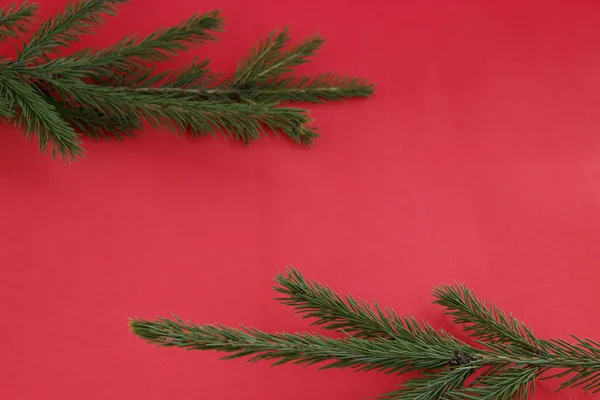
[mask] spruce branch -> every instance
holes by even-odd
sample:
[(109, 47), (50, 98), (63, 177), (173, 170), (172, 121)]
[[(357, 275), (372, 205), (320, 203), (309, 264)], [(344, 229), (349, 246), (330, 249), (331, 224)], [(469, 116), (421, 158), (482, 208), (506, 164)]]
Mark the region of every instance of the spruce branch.
[(422, 400), (435, 399), (445, 399), (452, 393), (459, 388), (461, 388), (474, 371), (471, 366), (466, 368), (456, 368), (449, 372), (425, 373), (422, 377), (411, 379), (399, 390), (382, 395), (378, 398), (385, 399)]
[(301, 65), (308, 62), (309, 57), (313, 56), (323, 45), (325, 41), (321, 36), (316, 35), (313, 37), (305, 40), (305, 41), (289, 50), (280, 52), (271, 64), (263, 65), (262, 69), (258, 71), (255, 78), (251, 83), (255, 84), (276, 79), (283, 74), (290, 72), (293, 67)]
[[(403, 340), (422, 340), (428, 343), (433, 343), (450, 338), (444, 333), (438, 333), (427, 324), (420, 325), (413, 317), (400, 318), (394, 311), (389, 309), (382, 310), (376, 301), (372, 306), (362, 299), (357, 300), (351, 295), (341, 296), (319, 282), (307, 281), (296, 268), (288, 268), (286, 275), (277, 275), (276, 280), (277, 285), (273, 290), (285, 296), (275, 299), (286, 305), (291, 306), (305, 318), (312, 318), (316, 320), (311, 324), (330, 330), (340, 331), (361, 338), (384, 338)], [(418, 333), (423, 335), (414, 336)]]
[[(311, 365), (325, 363), (320, 369), (351, 368), (360, 371), (378, 370), (388, 373), (402, 373), (415, 370), (437, 368), (443, 367), (452, 354), (454, 343), (430, 345), (426, 345), (421, 341), (405, 341), (392, 346), (389, 339), (374, 341), (352, 337), (337, 340), (314, 334), (267, 333), (256, 329), (243, 327), (239, 329), (220, 325), (198, 325), (176, 317), (172, 319), (161, 318), (157, 321), (133, 320), (130, 327), (137, 336), (163, 347), (178, 347), (193, 350), (210, 350), (230, 353), (224, 360), (243, 357), (249, 357), (250, 362), (262, 360), (273, 360), (273, 366), (288, 363)], [(428, 356), (424, 356), (424, 351), (429, 351)]]
[(483, 341), (497, 341), (503, 343), (515, 344), (534, 351), (540, 351), (539, 343), (531, 328), (511, 315), (507, 317), (505, 313), (491, 302), (487, 304), (476, 297), (473, 291), (468, 289), (465, 285), (446, 286), (435, 288), (433, 295), (437, 299), (433, 302), (445, 307), (449, 315), (453, 316), (455, 323), (462, 325), (465, 330), (472, 332), (473, 336)]
[(277, 365), (288, 363), (308, 365), (319, 364), (321, 369), (348, 368), (360, 371), (378, 370), (387, 373), (401, 374), (418, 370), (422, 375), (407, 381), (397, 391), (382, 395), (382, 399), (439, 400), (468, 400), (481, 399), (498, 400), (527, 399), (534, 395), (536, 381), (543, 379), (561, 379), (561, 389), (578, 387), (593, 393), (600, 392), (600, 342), (574, 337), (573, 343), (560, 339), (541, 339), (534, 336), (530, 328), (492, 304), (479, 300), (474, 292), (461, 285), (436, 287), (434, 291), (435, 303), (446, 307), (448, 313), (479, 341), (480, 347), (471, 346), (443, 331), (437, 330), (425, 323), (419, 323), (412, 317), (400, 317), (387, 308), (383, 312), (376, 302), (372, 305), (348, 295), (341, 296), (323, 284), (305, 279), (298, 269), (291, 267), (285, 273), (276, 276), (274, 289), (281, 296), (276, 299), (293, 308), (305, 318), (314, 318), (313, 325), (343, 333), (341, 340), (310, 333), (269, 333), (253, 328), (195, 324), (177, 317), (152, 320), (136, 318), (129, 321), (132, 332), (143, 340), (161, 347), (177, 347), (192, 350), (206, 350), (228, 353), (223, 359), (242, 358), (252, 361), (268, 360)]
[(509, 368), (496, 369), (493, 374), (485, 374), (475, 380), (472, 387), (461, 389), (456, 387), (446, 393), (447, 400), (466, 400), (475, 399), (498, 400), (526, 400), (534, 395), (535, 391), (534, 382), (538, 374), (536, 370), (532, 369), (508, 367)]
[(162, 86), (165, 88), (169, 88), (187, 90), (196, 90), (205, 88), (215, 77), (208, 68), (209, 60), (203, 60), (201, 61), (196, 59), (191, 63), (180, 70), (170, 74), (168, 74), (163, 78), (165, 82)]
[(215, 11), (203, 14), (196, 14), (176, 26), (158, 30), (139, 40), (136, 35), (126, 37), (116, 44), (97, 51), (85, 49), (67, 57), (54, 60), (39, 68), (36, 72), (57, 75), (67, 74), (71, 76), (75, 75), (80, 78), (94, 78), (105, 84), (122, 84), (128, 81), (127, 74), (137, 74), (141, 72), (152, 73), (152, 69), (148, 67), (149, 63), (166, 61), (179, 53), (199, 46), (207, 42), (216, 40), (215, 33), (223, 29), (223, 21), (219, 16), (219, 12)]
[(78, 41), (79, 37), (89, 32), (90, 27), (95, 27), (101, 25), (103, 20), (103, 15), (115, 15), (117, 4), (127, 2), (130, 0), (78, 0), (70, 3), (63, 12), (44, 22), (19, 53), (18, 60), (23, 63), (27, 63), (31, 61), (38, 60), (49, 53), (54, 53), (74, 42)]
[(5, 119), (11, 119), (13, 116), (13, 111), (9, 102), (4, 98), (0, 98), (0, 118)]
[(24, 129), (27, 138), (32, 139), (35, 134), (39, 135), (40, 150), (44, 155), (49, 147), (53, 156), (57, 153), (64, 158), (81, 156), (83, 152), (78, 138), (73, 128), (64, 121), (56, 111), (55, 107), (45, 101), (43, 97), (32, 87), (16, 78), (0, 74), (0, 94), (10, 105), (11, 112), (16, 105), (18, 111), (14, 114), (17, 126)]
[(122, 88), (118, 90), (108, 87), (96, 87), (91, 85), (62, 80), (55, 82), (54, 89), (69, 103), (84, 109), (88, 108), (100, 113), (104, 110), (111, 114), (116, 114), (130, 121), (140, 123), (143, 119), (156, 127), (165, 126), (176, 132), (188, 132), (199, 135), (211, 134), (218, 129), (233, 138), (249, 142), (260, 137), (264, 133), (263, 125), (274, 131), (285, 134), (296, 142), (309, 144), (316, 134), (307, 124), (311, 121), (305, 111), (297, 108), (285, 107), (276, 107), (271, 104), (256, 104), (212, 101), (201, 101), (185, 94), (176, 96), (167, 93), (159, 94), (143, 89)]
[[(61, 51), (84, 35), (101, 26), (105, 17), (115, 15), (119, 6), (129, 0), (72, 0), (65, 9), (42, 23), (38, 30), (27, 40), (15, 59), (3, 59), (0, 63), (0, 116), (23, 129), (27, 138), (37, 137), (43, 154), (49, 147), (65, 161), (82, 157), (81, 138), (84, 134), (94, 139), (131, 136), (147, 123), (157, 128), (167, 128), (177, 133), (189, 133), (195, 136), (220, 134), (247, 143), (263, 137), (267, 131), (290, 138), (297, 143), (310, 145), (318, 135), (307, 110), (285, 105), (290, 101), (313, 103), (371, 96), (375, 89), (366, 79), (328, 74), (311, 77), (288, 76), (295, 66), (305, 63), (322, 46), (324, 39), (317, 35), (291, 47), (289, 31), (273, 32), (245, 58), (231, 76), (220, 76), (209, 69), (209, 61), (197, 59), (181, 68), (159, 72), (162, 63), (205, 43), (215, 41), (225, 25), (218, 11), (197, 13), (175, 26), (160, 28), (144, 37), (130, 36), (102, 49), (87, 48), (70, 55), (60, 55)], [(0, 10), (0, 38), (24, 33), (29, 19), (38, 8), (34, 4), (25, 3)]]
[(50, 98), (48, 102), (56, 107), (56, 111), (61, 117), (78, 131), (84, 133), (91, 138), (96, 139), (113, 137), (120, 140), (125, 136), (132, 136), (131, 131), (140, 128), (141, 122), (138, 118), (130, 116), (124, 116), (116, 117), (112, 115), (108, 115), (102, 112), (91, 109), (85, 109), (54, 102)]
[(245, 92), (244, 96), (250, 98), (255, 101), (266, 101), (273, 100), (318, 103), (325, 103), (326, 101), (341, 100), (357, 97), (367, 97), (372, 93), (373, 87), (365, 80), (360, 78), (342, 77), (330, 74), (322, 74), (324, 75), (300, 77), (287, 77), (269, 83), (259, 90)]
[(38, 8), (36, 4), (25, 2), (20, 5), (14, 4), (10, 6), (6, 6), (0, 10), (0, 40), (4, 40), (8, 38), (17, 38), (19, 33), (27, 33), (27, 27), (29, 18), (33, 17), (37, 12)]
[(280, 55), (280, 50), (290, 41), (289, 31), (287, 27), (279, 33), (275, 30), (270, 33), (264, 42), (260, 42), (256, 47), (252, 49), (247, 59), (239, 64), (233, 82), (233, 86), (239, 86), (247, 84), (257, 79), (257, 75), (275, 62)]

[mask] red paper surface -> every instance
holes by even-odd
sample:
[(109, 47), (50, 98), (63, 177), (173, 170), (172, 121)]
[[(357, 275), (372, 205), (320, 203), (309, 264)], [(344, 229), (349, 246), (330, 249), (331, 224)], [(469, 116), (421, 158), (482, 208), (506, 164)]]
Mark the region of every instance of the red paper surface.
[[(135, 0), (94, 36), (86, 37), (82, 45), (103, 46), (135, 31), (143, 35), (158, 27), (177, 23), (198, 11), (223, 10), (228, 26), (219, 43), (207, 45), (177, 62), (210, 56), (216, 71), (231, 71), (254, 43), (276, 27), (290, 26), (296, 40), (318, 31), (329, 41), (313, 63), (298, 70), (305, 73), (338, 72), (368, 77), (378, 84), (374, 99), (310, 107), (323, 137), (309, 150), (272, 136), (247, 148), (236, 142), (208, 138), (193, 140), (149, 130), (123, 142), (86, 140), (87, 158), (69, 166), (43, 156), (12, 127), (3, 126), (0, 135), (0, 303), (0, 400), (213, 399), (365, 399), (394, 389), (400, 378), (375, 372), (319, 371), (313, 368), (219, 361), (219, 354), (153, 348), (130, 334), (127, 318), (176, 314), (200, 323), (246, 324), (270, 331), (300, 331), (312, 328), (287, 308), (273, 301), (272, 278), (289, 263), (337, 290), (379, 302), (459, 334), (429, 295), (435, 285), (460, 281), (532, 325), (539, 336), (567, 338), (569, 333), (599, 339), (598, 271), (600, 220), (600, 3), (594, 1), (335, 1)], [(555, 383), (539, 383), (536, 399), (589, 399), (578, 390), (554, 394)], [(64, 1), (41, 0), (44, 16), (57, 11)]]

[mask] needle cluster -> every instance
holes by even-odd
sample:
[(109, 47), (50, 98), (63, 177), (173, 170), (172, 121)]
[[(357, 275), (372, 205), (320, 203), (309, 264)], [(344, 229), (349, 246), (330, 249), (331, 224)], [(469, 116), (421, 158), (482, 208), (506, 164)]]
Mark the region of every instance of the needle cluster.
[(177, 25), (160, 29), (144, 37), (133, 35), (103, 49), (85, 49), (69, 55), (61, 55), (61, 51), (102, 25), (105, 17), (115, 15), (119, 6), (129, 0), (74, 0), (62, 11), (45, 21), (30, 35), (32, 18), (37, 14), (38, 6), (34, 3), (8, 6), (0, 10), (0, 41), (27, 36), (15, 59), (0, 56), (0, 118), (15, 124), (31, 139), (37, 138), (42, 154), (48, 151), (66, 160), (81, 158), (85, 152), (81, 144), (82, 134), (93, 138), (130, 136), (146, 122), (155, 127), (166, 127), (177, 133), (185, 132), (194, 135), (213, 135), (220, 133), (246, 143), (261, 137), (267, 130), (287, 136), (296, 142), (309, 145), (318, 134), (306, 109), (281, 105), (290, 101), (314, 103), (370, 96), (375, 88), (366, 79), (328, 74), (313, 76), (291, 76), (294, 67), (307, 62), (323, 46), (324, 40), (318, 34), (292, 46), (288, 29), (273, 32), (253, 49), (231, 76), (221, 77), (209, 70), (209, 60), (196, 60), (177, 70), (161, 71), (161, 64), (186, 51), (217, 39), (217, 34), (223, 30), (224, 22), (218, 11), (194, 15)]
[(342, 296), (320, 283), (306, 280), (297, 268), (289, 267), (286, 273), (277, 276), (275, 290), (281, 303), (290, 306), (304, 318), (313, 319), (312, 325), (344, 334), (340, 340), (313, 333), (267, 333), (257, 329), (242, 326), (237, 328), (216, 324), (196, 324), (177, 317), (148, 320), (137, 318), (129, 321), (133, 333), (144, 340), (162, 347), (176, 347), (193, 350), (226, 352), (224, 359), (244, 358), (250, 361), (270, 360), (274, 365), (288, 363), (308, 365), (319, 364), (321, 369), (346, 368), (362, 371), (374, 370), (397, 374), (418, 371), (421, 375), (402, 384), (397, 391), (381, 395), (381, 399), (436, 400), (468, 400), (481, 399), (498, 400), (527, 399), (533, 396), (536, 381), (542, 379), (561, 379), (560, 389), (579, 387), (592, 393), (600, 392), (600, 342), (574, 337), (571, 343), (562, 339), (542, 339), (535, 336), (531, 328), (512, 316), (508, 316), (495, 305), (478, 299), (473, 291), (462, 285), (438, 286), (433, 292), (435, 303), (443, 306), (450, 316), (476, 339), (477, 345), (470, 345), (442, 330), (408, 316), (398, 316), (393, 310), (346, 295)]

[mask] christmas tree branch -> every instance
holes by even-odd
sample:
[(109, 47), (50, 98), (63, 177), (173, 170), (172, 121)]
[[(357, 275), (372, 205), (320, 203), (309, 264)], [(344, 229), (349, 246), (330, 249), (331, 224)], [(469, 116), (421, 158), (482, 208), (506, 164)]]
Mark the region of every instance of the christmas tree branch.
[(539, 343), (531, 328), (512, 316), (507, 317), (505, 313), (491, 302), (487, 304), (476, 297), (473, 291), (462, 285), (444, 287), (434, 289), (435, 303), (445, 307), (448, 314), (454, 317), (454, 322), (461, 325), (475, 337), (485, 341), (493, 340), (501, 343), (514, 344), (530, 350), (540, 351)]
[(135, 36), (126, 37), (116, 44), (97, 51), (86, 49), (69, 56), (51, 61), (39, 67), (37, 72), (44, 74), (63, 75), (73, 76), (74, 73), (80, 78), (91, 78), (100, 79), (105, 84), (111, 81), (102, 80), (110, 77), (118, 85), (125, 74), (134, 74), (140, 71), (148, 71), (148, 63), (166, 61), (182, 52), (216, 39), (215, 33), (222, 30), (223, 22), (217, 11), (203, 14), (196, 14), (176, 26), (165, 29), (161, 29), (140, 40)]
[(259, 43), (251, 52), (247, 59), (239, 64), (232, 85), (239, 86), (247, 84), (257, 80), (257, 75), (266, 69), (270, 65), (276, 62), (277, 59), (281, 57), (281, 50), (290, 40), (289, 32), (286, 27), (280, 34), (276, 31), (271, 32), (264, 42)]
[[(16, 60), (5, 59), (0, 64), (0, 116), (23, 128), (28, 139), (37, 136), (42, 153), (49, 149), (66, 160), (79, 158), (85, 154), (80, 142), (82, 133), (93, 138), (130, 136), (147, 122), (156, 127), (166, 127), (178, 133), (188, 132), (194, 135), (214, 135), (218, 132), (246, 143), (262, 137), (266, 130), (285, 135), (298, 143), (309, 144), (318, 136), (307, 111), (299, 108), (282, 106), (284, 102), (295, 101), (313, 103), (371, 96), (374, 86), (364, 79), (326, 74), (313, 77), (295, 77), (287, 75), (294, 67), (307, 62), (323, 44), (324, 39), (317, 35), (289, 48), (290, 35), (287, 29), (273, 33), (241, 62), (233, 76), (220, 78), (209, 70), (207, 60), (194, 61), (182, 69), (159, 72), (159, 63), (207, 42), (214, 41), (224, 25), (218, 11), (196, 14), (177, 25), (160, 29), (142, 38), (131, 36), (103, 49), (85, 49), (64, 57), (56, 54), (102, 23), (105, 15), (115, 15), (118, 6), (128, 0), (80, 0), (69, 3), (66, 9), (45, 21), (18, 53)], [(24, 31), (28, 19), (36, 10), (35, 5), (26, 4), (6, 8), (0, 12), (0, 39)]]
[[(0, 74), (0, 94), (11, 106), (11, 111), (9, 115), (14, 115), (16, 125), (25, 130), (26, 137), (32, 139), (35, 134), (39, 135), (40, 149), (43, 154), (50, 146), (53, 156), (56, 150), (62, 158), (82, 156), (83, 152), (78, 138), (73, 128), (63, 120), (52, 105), (47, 103), (33, 87), (15, 77), (5, 74)], [(12, 113), (13, 109), (16, 109), (16, 113)]]
[[(480, 347), (470, 346), (443, 331), (437, 331), (427, 324), (419, 324), (413, 317), (398, 317), (392, 309), (383, 311), (376, 303), (372, 306), (349, 295), (341, 296), (320, 283), (306, 280), (297, 269), (290, 268), (285, 275), (277, 275), (275, 290), (284, 296), (278, 298), (283, 304), (291, 306), (305, 318), (315, 318), (314, 325), (344, 333), (344, 338), (334, 339), (316, 334), (267, 333), (253, 328), (238, 329), (219, 325), (200, 325), (185, 321), (177, 317), (173, 319), (161, 318), (156, 320), (134, 319), (130, 321), (131, 330), (139, 337), (158, 346), (179, 347), (194, 350), (209, 350), (230, 353), (225, 359), (242, 357), (252, 361), (273, 360), (275, 365), (286, 363), (307, 364), (324, 364), (321, 368), (352, 368), (358, 370), (376, 370), (400, 374), (410, 371), (420, 371), (422, 376), (410, 380), (398, 390), (381, 397), (388, 399), (451, 400), (492, 399), (497, 400), (526, 399), (533, 395), (537, 379), (562, 379), (561, 389), (577, 387), (593, 393), (600, 392), (600, 343), (587, 339), (574, 338), (574, 344), (561, 339), (540, 339), (534, 336), (532, 330), (513, 317), (508, 317), (497, 307), (479, 300), (474, 293), (462, 285), (438, 287), (434, 290), (435, 302), (447, 308), (447, 312), (479, 340)], [(468, 384), (470, 376), (476, 377)]]
[(28, 20), (36, 14), (38, 9), (37, 5), (25, 2), (20, 5), (14, 4), (10, 6), (6, 6), (0, 10), (0, 40), (4, 40), (10, 37), (17, 38), (19, 33), (27, 33)]
[(289, 35), (286, 28), (281, 34), (277, 35), (273, 41), (276, 45), (263, 47), (257, 50), (257, 55), (255, 60), (249, 60), (245, 66), (241, 70), (240, 75), (243, 79), (240, 81), (234, 81), (234, 85), (245, 84), (256, 84), (268, 82), (276, 79), (282, 75), (291, 71), (293, 67), (308, 62), (308, 58), (312, 56), (321, 48), (324, 43), (324, 39), (318, 35), (305, 41), (289, 50), (282, 50), (282, 48), (289, 40)]
[(86, 0), (88, 1), (71, 2), (63, 12), (44, 22), (19, 53), (17, 60), (22, 63), (27, 63), (31, 61), (42, 61), (42, 57), (50, 53), (58, 52), (62, 47), (66, 47), (71, 43), (76, 42), (80, 36), (89, 33), (89, 28), (101, 25), (103, 19), (103, 15), (115, 15), (117, 4), (126, 2), (129, 0)]
[(477, 399), (502, 400), (521, 399), (525, 400), (533, 396), (535, 392), (535, 380), (539, 372), (532, 368), (519, 368), (507, 367), (495, 369), (493, 374), (484, 374), (474, 381), (470, 388), (460, 388), (456, 386), (446, 392), (443, 398), (450, 400), (464, 400)]
[(232, 102), (202, 101), (188, 95), (173, 96), (169, 93), (160, 94), (134, 90), (116, 90), (110, 87), (100, 87), (82, 83), (78, 81), (56, 80), (53, 87), (64, 100), (64, 102), (80, 108), (120, 115), (131, 120), (140, 122), (144, 120), (156, 127), (166, 126), (177, 132), (189, 132), (200, 135), (209, 134), (217, 130), (227, 133), (231, 137), (248, 142), (263, 135), (263, 125), (274, 131), (283, 133), (297, 142), (309, 144), (316, 135), (308, 126), (310, 119), (304, 110), (287, 107), (276, 107), (272, 104), (256, 104)]
[[(274, 290), (285, 296), (276, 299), (284, 304), (292, 307), (306, 318), (316, 318), (312, 324), (326, 329), (344, 332), (362, 338), (386, 338), (404, 340), (415, 340), (420, 338), (429, 343), (435, 343), (443, 338), (426, 323), (423, 328), (414, 318), (401, 318), (394, 311), (386, 308), (384, 312), (375, 301), (373, 307), (361, 299), (357, 300), (350, 295), (340, 296), (328, 287), (316, 282), (307, 281), (297, 269), (289, 268), (286, 275), (277, 275)], [(429, 335), (415, 336), (415, 333), (427, 332)]]
[(341, 77), (329, 74), (325, 74), (312, 77), (289, 77), (280, 79), (265, 85), (258, 90), (254, 90), (242, 91), (242, 96), (253, 99), (255, 101), (291, 101), (315, 103), (324, 103), (328, 100), (331, 101), (348, 99), (356, 97), (368, 97), (372, 92), (372, 88), (366, 80), (359, 78), (345, 77)]
[(474, 367), (459, 367), (449, 371), (425, 373), (422, 377), (411, 379), (399, 390), (379, 396), (379, 398), (384, 399), (422, 400), (425, 399), (446, 399), (449, 394), (462, 387), (474, 371)]
[[(337, 340), (314, 334), (267, 333), (251, 328), (238, 329), (219, 325), (198, 325), (176, 318), (172, 320), (164, 318), (155, 321), (134, 320), (130, 323), (134, 333), (140, 337), (164, 347), (178, 347), (193, 350), (211, 350), (232, 353), (224, 359), (251, 357), (248, 361), (275, 360), (273, 365), (289, 363), (308, 365), (326, 363), (321, 369), (344, 368), (352, 368), (358, 370), (376, 370), (401, 373), (416, 370), (442, 367), (460, 346), (453, 342), (424, 345), (424, 340), (406, 341), (394, 344), (386, 339), (371, 341), (353, 337)], [(415, 334), (427, 335), (423, 332)]]
[(90, 109), (86, 109), (57, 102), (52, 99), (47, 99), (48, 103), (53, 105), (59, 115), (79, 132), (81, 132), (94, 139), (113, 137), (120, 140), (125, 136), (132, 136), (131, 131), (141, 128), (141, 120), (135, 116), (130, 116), (124, 115), (116, 116)]

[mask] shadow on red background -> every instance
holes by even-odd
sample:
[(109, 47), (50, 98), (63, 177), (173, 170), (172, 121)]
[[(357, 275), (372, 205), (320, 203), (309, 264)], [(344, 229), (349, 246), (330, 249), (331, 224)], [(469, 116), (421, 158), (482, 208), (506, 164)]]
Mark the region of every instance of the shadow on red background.
[[(368, 77), (379, 85), (373, 100), (311, 107), (323, 137), (309, 150), (272, 137), (247, 148), (231, 141), (178, 139), (168, 133), (149, 131), (122, 142), (85, 142), (88, 158), (68, 166), (38, 154), (36, 145), (24, 141), (11, 126), (0, 131), (0, 260), (2, 264), (0, 323), (0, 399), (162, 399), (198, 397), (216, 399), (362, 399), (392, 390), (398, 378), (374, 373), (316, 372), (314, 368), (284, 367), (218, 361), (218, 355), (152, 348), (133, 337), (126, 326), (128, 317), (176, 314), (200, 322), (242, 323), (272, 331), (309, 329), (306, 323), (275, 302), (270, 288), (273, 276), (289, 264), (340, 291), (371, 299), (453, 330), (439, 308), (429, 305), (433, 285), (462, 281), (534, 326), (539, 336), (600, 336), (598, 296), (600, 211), (600, 4), (593, 1), (326, 1), (280, 2), (135, 0), (84, 45), (109, 45), (124, 35), (179, 22), (195, 12), (220, 8), (228, 22), (221, 40), (191, 54), (211, 57), (216, 71), (231, 71), (253, 43), (274, 28), (290, 25), (296, 39), (318, 31), (329, 40), (324, 49), (303, 72), (337, 72)], [(545, 381), (538, 386), (538, 399), (588, 399), (577, 390), (553, 395), (554, 386)], [(45, 16), (56, 11), (64, 1), (40, 0)]]

